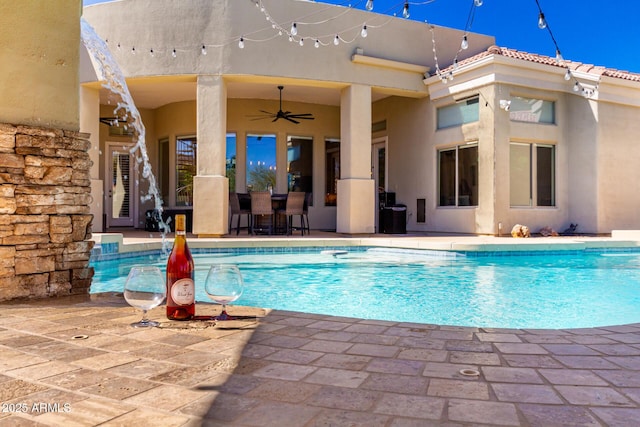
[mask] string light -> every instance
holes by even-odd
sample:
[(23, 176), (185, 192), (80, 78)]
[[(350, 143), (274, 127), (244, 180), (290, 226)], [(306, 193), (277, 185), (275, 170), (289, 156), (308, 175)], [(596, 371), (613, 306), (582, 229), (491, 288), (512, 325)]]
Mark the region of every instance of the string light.
[[(554, 35), (544, 14), (540, 5), (539, 0), (535, 0), (537, 5), (539, 14), (538, 25), (539, 29), (546, 29), (550, 36), (556, 50), (556, 54), (555, 59), (559, 65), (563, 65), (564, 59)], [(593, 90), (585, 88), (573, 75), (568, 68), (563, 78), (567, 81), (570, 81), (573, 76), (575, 81), (573, 88), (573, 92), (581, 92), (583, 96), (588, 98), (593, 96), (598, 89), (597, 85)]]
[(464, 50), (468, 49), (469, 44), (468, 43), (467, 35), (464, 35), (461, 44), (461, 49)]
[(538, 23), (538, 27), (541, 29), (545, 29), (547, 27), (547, 23), (545, 17), (544, 18), (544, 13), (540, 12), (539, 15)]
[(406, 19), (408, 19), (410, 17), (409, 8), (409, 2), (407, 1), (405, 1), (403, 9), (402, 16)]
[[(308, 34), (304, 37), (298, 37), (302, 25), (308, 27), (321, 25), (337, 19), (354, 9), (350, 3), (348, 8), (337, 9), (333, 5), (287, 22), (285, 27), (273, 19), (262, 0), (252, 0), (275, 32), (272, 36), (259, 38), (246, 38), (247, 35), (233, 37), (218, 44), (200, 44), (200, 55), (207, 55), (207, 49), (211, 47), (222, 47), (236, 41), (239, 49), (244, 49), (245, 41), (262, 42), (268, 41), (280, 36), (287, 36), (290, 41), (304, 47), (305, 38), (312, 40), (315, 48), (330, 45), (332, 40), (335, 46), (341, 43), (352, 43), (359, 38), (366, 38), (370, 28), (379, 28), (385, 26), (395, 18), (390, 16), (387, 21), (378, 25), (371, 25), (371, 23), (364, 23), (329, 34)], [(458, 52), (454, 57), (451, 69), (446, 72), (442, 72), (437, 60), (434, 27), (429, 27), (432, 34), (433, 52), (435, 64), (435, 72), (444, 83), (453, 80), (454, 74), (458, 69), (458, 57), (461, 52), (469, 48), (469, 37), (476, 9), (484, 4), (483, 0), (472, 0), (468, 18)], [(560, 66), (564, 66), (564, 59), (546, 18), (540, 6), (539, 0), (535, 0), (538, 7), (538, 25), (540, 29), (546, 29), (549, 33), (556, 48), (556, 60)], [(597, 86), (592, 90), (583, 86), (573, 75), (568, 68), (563, 78), (568, 81), (574, 79), (574, 91), (581, 92), (585, 96), (592, 96), (597, 90)], [(406, 19), (410, 17), (409, 5), (421, 5), (431, 3), (435, 0), (429, 0), (421, 2), (411, 2), (406, 0), (392, 8), (402, 5), (402, 16)], [(328, 10), (340, 10), (340, 12), (328, 18), (310, 22), (306, 21), (310, 16), (325, 12)], [(177, 58), (177, 52), (188, 52), (192, 49), (184, 48), (178, 49), (174, 48), (170, 52), (173, 58)], [(374, 0), (366, 0), (365, 10), (372, 11), (374, 7)], [(151, 57), (162, 55), (163, 50), (157, 51), (150, 47), (148, 51)], [(264, 32), (266, 28), (260, 28), (248, 34), (256, 34)], [(136, 47), (131, 47), (131, 54), (136, 55)], [(117, 42), (117, 48), (121, 50), (121, 43)]]

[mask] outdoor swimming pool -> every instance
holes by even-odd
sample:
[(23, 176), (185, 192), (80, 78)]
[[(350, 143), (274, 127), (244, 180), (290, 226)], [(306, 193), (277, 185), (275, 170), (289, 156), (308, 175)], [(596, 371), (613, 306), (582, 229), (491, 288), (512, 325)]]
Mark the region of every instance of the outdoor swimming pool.
[[(335, 256), (323, 252), (323, 247), (312, 252), (259, 254), (243, 251), (232, 253), (195, 253), (197, 301), (210, 302), (202, 288), (209, 266), (215, 263), (231, 263), (239, 266), (245, 281), (244, 293), (235, 304), (248, 306), (361, 318), (447, 325), (509, 328), (577, 328), (624, 324), (640, 322), (640, 252), (584, 252), (532, 254), (508, 256), (504, 253), (485, 256), (466, 256), (462, 254), (376, 248), (349, 248), (348, 253)], [(163, 270), (167, 259), (159, 254), (146, 255), (94, 263), (95, 273), (91, 292), (121, 292), (129, 270), (134, 264), (159, 265)]]

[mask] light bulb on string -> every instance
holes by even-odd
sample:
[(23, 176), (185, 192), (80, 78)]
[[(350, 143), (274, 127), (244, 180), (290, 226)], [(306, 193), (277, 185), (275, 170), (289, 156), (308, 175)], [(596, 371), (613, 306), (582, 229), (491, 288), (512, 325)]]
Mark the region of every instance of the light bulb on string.
[(304, 46), (304, 38), (301, 38), (299, 42), (300, 47), (301, 46)]
[(175, 47), (172, 51), (172, 57), (175, 58), (177, 57), (177, 53)]
[(579, 82), (576, 81), (573, 88), (574, 91), (577, 92), (580, 90), (580, 86)]
[(135, 47), (132, 47), (131, 51), (132, 55), (135, 55), (136, 53)]
[(568, 81), (571, 79), (571, 72), (568, 68), (567, 71), (565, 74), (564, 78), (567, 82)]
[(402, 14), (405, 19), (408, 19), (410, 16), (409, 9), (409, 5), (408, 1), (405, 1)]
[(366, 4), (365, 6), (366, 10), (371, 11), (373, 10), (374, 6), (373, 0), (367, 0)]
[(476, 7), (479, 7), (483, 5), (483, 0), (474, 0), (474, 3)]
[(150, 56), (152, 57), (156, 56), (155, 55), (153, 48), (151, 48), (149, 54), (150, 52)]
[(315, 48), (319, 48), (320, 47), (320, 43), (318, 39), (316, 39), (314, 45)]
[(547, 23), (543, 13), (541, 12), (540, 11), (538, 23), (538, 27), (541, 29), (545, 29), (547, 27)]
[(468, 40), (466, 35), (464, 35), (461, 44), (461, 49), (465, 50), (467, 49), (469, 45), (468, 44)]
[(366, 38), (368, 34), (367, 28), (366, 24), (365, 24), (362, 29), (361, 32), (361, 37)]
[(293, 38), (290, 34), (288, 38), (289, 42), (293, 42)]
[(297, 28), (297, 24), (294, 22), (291, 27), (290, 32), (290, 34), (294, 36), (297, 35), (298, 31)]
[(563, 56), (562, 56), (560, 51), (558, 48), (556, 51), (556, 61), (560, 63), (561, 62), (563, 61)]
[(241, 49), (243, 49), (245, 45), (243, 37), (242, 37), (239, 39), (238, 46)]
[(338, 35), (336, 33), (336, 35), (333, 41), (333, 44), (337, 46), (338, 44), (339, 46), (340, 40), (340, 39)]
[(201, 54), (204, 56), (208, 55), (207, 54), (206, 46), (203, 44), (201, 48)]

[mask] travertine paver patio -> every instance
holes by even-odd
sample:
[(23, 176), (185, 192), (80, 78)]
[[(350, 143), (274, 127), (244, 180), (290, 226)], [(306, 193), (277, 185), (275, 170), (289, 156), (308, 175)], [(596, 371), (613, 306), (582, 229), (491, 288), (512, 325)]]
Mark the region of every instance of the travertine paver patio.
[[(207, 322), (171, 323), (164, 320), (162, 307), (153, 311), (151, 317), (163, 321), (163, 327), (144, 331), (128, 326), (141, 315), (115, 294), (2, 304), (0, 318), (0, 425), (67, 426), (114, 425), (195, 426), (423, 426), (427, 425), (584, 426), (637, 426), (640, 422), (640, 324), (576, 330), (498, 330), (386, 322), (234, 307), (235, 313), (258, 314), (258, 320), (213, 325)], [(198, 305), (199, 314), (214, 313), (212, 305)]]

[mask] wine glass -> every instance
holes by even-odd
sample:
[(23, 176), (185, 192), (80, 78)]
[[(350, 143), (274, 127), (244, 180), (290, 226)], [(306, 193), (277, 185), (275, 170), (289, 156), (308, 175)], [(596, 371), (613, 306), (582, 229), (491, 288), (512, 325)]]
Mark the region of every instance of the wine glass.
[(243, 291), (243, 279), (238, 267), (234, 265), (225, 264), (211, 265), (205, 281), (205, 290), (209, 298), (214, 302), (222, 305), (222, 310), (219, 316), (215, 317), (215, 320), (234, 320), (234, 317), (228, 315), (226, 311), (226, 305), (238, 299), (241, 295)]
[(133, 266), (129, 273), (124, 288), (124, 297), (128, 304), (143, 311), (142, 319), (138, 322), (132, 323), (131, 326), (139, 328), (144, 327), (154, 327), (159, 325), (157, 321), (152, 321), (147, 318), (147, 311), (161, 304), (164, 300), (166, 296), (166, 288), (164, 276), (159, 268), (154, 266)]

